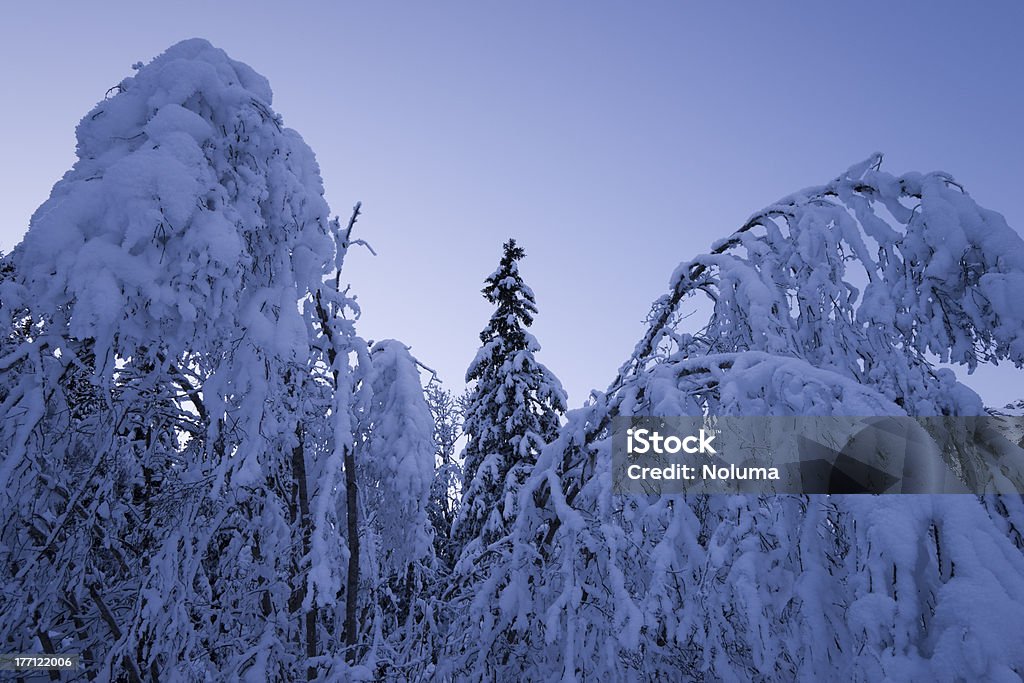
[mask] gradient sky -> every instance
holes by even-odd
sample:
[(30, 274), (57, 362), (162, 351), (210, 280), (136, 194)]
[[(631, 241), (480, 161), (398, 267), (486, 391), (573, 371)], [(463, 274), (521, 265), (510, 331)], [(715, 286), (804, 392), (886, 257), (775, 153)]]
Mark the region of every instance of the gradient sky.
[[(0, 249), (9, 250), (26, 230), (30, 215), (74, 160), (74, 126), (110, 87), (179, 39), (203, 37), (270, 78), (276, 108), (316, 151), (333, 211), (346, 216), (356, 199), (365, 204), (358, 232), (379, 253), (352, 252), (345, 269), (364, 311), (360, 329), (365, 338), (400, 338), (457, 391), (491, 310), (478, 291), (500, 257), (501, 242), (514, 235), (529, 253), (520, 270), (537, 294), (540, 315), (533, 329), (544, 348), (538, 357), (562, 378), (574, 406), (610, 382), (643, 331), (642, 319), (677, 264), (703, 251), (765, 205), (797, 189), (826, 182), (853, 163), (882, 150), (888, 172), (947, 170), (983, 205), (1001, 212), (1018, 231), (1024, 230), (1024, 40), (1024, 2), (576, 2), (356, 3), (26, 3), (6, 6), (0, 31), (0, 123), (6, 151), (0, 169)], [(1001, 367), (967, 379), (993, 406), (1024, 396), (1024, 374)]]

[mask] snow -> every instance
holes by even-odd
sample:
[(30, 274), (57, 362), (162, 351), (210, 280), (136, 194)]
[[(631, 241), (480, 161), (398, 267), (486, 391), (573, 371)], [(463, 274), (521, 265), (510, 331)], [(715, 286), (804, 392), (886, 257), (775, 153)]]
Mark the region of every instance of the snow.
[[(979, 208), (945, 173), (888, 175), (875, 155), (822, 187), (804, 189), (757, 213), (741, 230), (674, 270), (669, 293), (654, 302), (651, 327), (606, 393), (594, 392), (590, 406), (570, 413), (558, 438), (543, 449), (519, 497), (520, 515), (506, 540), (515, 550), (492, 570), (488, 585), (504, 585), (502, 603), (477, 602), (456, 628), (469, 631), (455, 645), (482, 642), (497, 653), (500, 629), (544, 634), (543, 642), (529, 641), (528, 669), (483, 658), (452, 668), (479, 676), (554, 678), (745, 680), (1018, 680), (1022, 660), (1024, 541), (1014, 530), (1024, 519), (1015, 497), (849, 496), (626, 496), (612, 492), (610, 419), (630, 415), (984, 415), (981, 399), (948, 370), (931, 367), (926, 353), (968, 366), (995, 359), (1020, 364), (1024, 325), (1010, 293), (1024, 272), (1024, 243), (998, 214)], [(712, 316), (701, 329), (674, 327), (694, 297), (711, 296)]]
[[(1024, 243), (999, 214), (979, 206), (947, 173), (889, 175), (876, 154), (827, 183), (786, 196), (675, 270), (653, 308), (649, 328), (608, 389), (568, 414), (560, 382), (537, 358), (541, 346), (528, 329), (540, 311), (516, 264), (526, 253), (511, 240), (482, 292), (495, 309), (465, 378), (463, 480), (456, 483), (457, 416), (406, 346), (392, 339), (369, 344), (357, 334), (358, 307), (337, 273), (351, 239), (328, 209), (315, 155), (273, 110), (267, 79), (204, 41), (188, 39), (134, 71), (77, 126), (77, 161), (34, 215), (26, 238), (0, 264), (0, 637), (11, 651), (37, 652), (46, 636), (85, 657), (99, 681), (158, 675), (180, 680), (296, 680), (312, 666), (320, 680), (1019, 680), (1024, 664), (1024, 507), (1019, 496), (629, 496), (613, 491), (610, 421), (627, 416), (967, 416), (987, 414), (979, 396), (933, 359), (971, 369), (985, 362), (1024, 363)], [(700, 328), (681, 316), (703, 297), (710, 315)], [(991, 415), (1020, 416), (1024, 405), (1013, 404)]]

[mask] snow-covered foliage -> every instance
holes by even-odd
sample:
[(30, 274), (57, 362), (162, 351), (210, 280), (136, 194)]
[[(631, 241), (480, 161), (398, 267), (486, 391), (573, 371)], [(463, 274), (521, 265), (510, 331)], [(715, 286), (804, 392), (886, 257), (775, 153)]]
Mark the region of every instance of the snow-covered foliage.
[[(355, 331), (359, 309), (340, 279), (359, 205), (346, 226), (330, 216), (314, 154), (273, 110), (267, 80), (200, 39), (177, 44), (116, 86), (78, 126), (78, 160), (36, 212), (24, 241), (0, 260), (0, 641), (5, 652), (81, 654), (90, 680), (1020, 680), (1024, 675), (1024, 507), (1019, 496), (644, 496), (613, 493), (610, 424), (617, 415), (982, 415), (982, 401), (942, 365), (1024, 364), (1024, 243), (999, 215), (980, 207), (945, 173), (889, 175), (875, 156), (825, 185), (798, 192), (767, 208), (705, 254), (681, 264), (650, 313), (648, 330), (611, 386), (562, 421), (566, 394), (535, 357), (534, 296), (517, 271), (523, 251), (511, 240), (482, 293), (496, 308), (468, 374), (469, 398), (459, 403), (432, 382), (424, 392), (418, 362), (395, 340), (369, 345)], [(687, 311), (709, 309), (704, 327), (684, 329)], [(464, 478), (454, 455), (464, 417)], [(1020, 414), (1017, 404), (991, 415)]]
[(434, 473), (434, 421), (426, 401), (415, 361), (404, 346), (392, 340), (375, 343), (371, 350), (373, 369), (371, 405), (363, 416), (365, 439), (357, 448), (358, 471), (366, 484), (359, 489), (369, 500), (366, 508), (374, 510), (388, 509), (387, 517), (375, 517), (373, 535), (378, 544), (374, 554), (388, 574), (402, 575), (410, 564), (429, 557), (432, 540), (426, 516), (426, 504)]
[(454, 397), (451, 391), (443, 388), (439, 380), (430, 380), (425, 390), (426, 397), (434, 422), (435, 461), (436, 467), (428, 507), (428, 516), (433, 526), (435, 555), (445, 570), (449, 571), (454, 567), (456, 548), (451, 534), (461, 495), (460, 488), (463, 475), (457, 452), (458, 444), (462, 434), (462, 397)]
[[(649, 329), (607, 393), (595, 393), (587, 406), (571, 413), (558, 439), (543, 450), (519, 497), (520, 513), (503, 543), (512, 551), (481, 580), (472, 608), (453, 629), (450, 670), (469, 677), (580, 680), (1015, 680), (1024, 670), (1024, 557), (1010, 532), (1017, 501), (968, 497), (622, 496), (612, 493), (610, 420), (617, 415), (980, 415), (980, 398), (932, 360), (973, 366), (993, 360), (1023, 361), (1024, 319), (1011, 293), (1024, 283), (1024, 243), (998, 214), (981, 208), (945, 174), (892, 176), (879, 170), (876, 156), (828, 184), (792, 195), (754, 216), (738, 231), (674, 272), (669, 293), (653, 304)], [(712, 313), (702, 330), (679, 329), (688, 301), (708, 296)]]
[(453, 535), (461, 548), (477, 540), (484, 546), (505, 534), (509, 522), (516, 517), (519, 488), (532, 469), (538, 452), (557, 435), (559, 417), (565, 410), (566, 395), (556, 377), (534, 358), (540, 347), (534, 336), (527, 331), (537, 312), (534, 294), (519, 275), (518, 262), (526, 252), (512, 240), (505, 242), (499, 268), (486, 279), (483, 294), (487, 301), (495, 305), (495, 310), (480, 337), (483, 344), (467, 370), (466, 381), (473, 384), (467, 397), (463, 429), (468, 439), (463, 455), (464, 482), (462, 502), (453, 527)]
[[(457, 556), (449, 602), (455, 620), (451, 635), (463, 651), (473, 650), (481, 657), (499, 657), (507, 661), (515, 644), (506, 638), (494, 647), (506, 647), (500, 652), (461, 640), (474, 632), (463, 629), (462, 619), (489, 619), (491, 606), (500, 598), (503, 587), (490, 581), (491, 568), (508, 561), (513, 550), (504, 539), (520, 514), (520, 491), (534, 468), (539, 451), (556, 438), (567, 398), (557, 378), (534, 357), (540, 346), (528, 329), (537, 312), (534, 294), (521, 278), (517, 264), (526, 254), (512, 239), (505, 243), (499, 267), (486, 279), (482, 294), (496, 308), (480, 336), (482, 346), (468, 369), (466, 379), (472, 384), (464, 402), (464, 432), (468, 439), (463, 454), (462, 499), (451, 531)], [(442, 672), (464, 674), (469, 670), (452, 669), (449, 662), (442, 662)]]
[[(431, 423), (407, 355), (390, 344), (370, 353), (351, 325), (358, 310), (337, 282), (351, 232), (330, 217), (314, 154), (272, 109), (267, 80), (200, 39), (179, 43), (120, 83), (78, 126), (78, 160), (35, 214), (25, 240), (3, 261), (0, 374), (0, 526), (0, 639), (8, 650), (78, 652), (100, 678), (293, 680), (374, 660), (381, 633), (356, 633), (337, 615), (367, 599), (347, 589), (350, 577), (373, 587), (395, 574), (401, 584), (415, 563), (431, 564), (424, 504), (432, 473)], [(400, 499), (362, 494), (359, 507), (346, 504), (387, 471)], [(377, 531), (360, 576), (352, 528)], [(345, 475), (363, 473), (351, 488)]]
[[(363, 383), (367, 401), (360, 411), (354, 455), (357, 504), (359, 579), (357, 583), (358, 617), (354, 658), (360, 665), (354, 670), (339, 662), (322, 673), (329, 679), (335, 676), (384, 677), (402, 680), (418, 677), (429, 663), (440, 634), (434, 590), (436, 579), (432, 531), (427, 515), (427, 504), (434, 473), (434, 422), (421, 385), (417, 363), (402, 343), (389, 340), (375, 343), (369, 352), (370, 369)], [(346, 506), (351, 488), (345, 487)], [(341, 624), (341, 612), (333, 623)]]

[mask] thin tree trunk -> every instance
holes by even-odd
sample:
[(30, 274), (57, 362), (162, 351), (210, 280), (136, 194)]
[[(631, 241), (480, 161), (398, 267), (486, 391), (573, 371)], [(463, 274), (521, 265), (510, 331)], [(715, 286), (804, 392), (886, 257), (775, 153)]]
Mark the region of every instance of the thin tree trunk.
[(356, 657), (357, 630), (356, 626), (357, 614), (357, 595), (359, 583), (359, 554), (357, 485), (353, 449), (346, 445), (344, 455), (344, 460), (346, 487), (346, 502), (349, 555), (346, 595), (345, 640), (347, 656), (350, 663), (355, 663)]
[[(37, 636), (45, 654), (56, 655), (57, 653), (46, 629), (40, 626), (37, 631)], [(54, 669), (49, 669), (49, 679), (59, 681), (60, 679), (60, 675), (58, 671)]]
[[(296, 426), (297, 445), (292, 452), (292, 471), (296, 486), (296, 492), (302, 541), (302, 556), (308, 558), (311, 548), (311, 534), (312, 530), (307, 477), (305, 465), (302, 426), (299, 422)], [(318, 655), (317, 622), (318, 618), (316, 605), (312, 604), (303, 616), (305, 633), (306, 656), (311, 660)], [(303, 580), (297, 592), (299, 610), (305, 601), (308, 589), (308, 582)], [(307, 680), (313, 680), (316, 676), (315, 666), (310, 665), (307, 670)]]

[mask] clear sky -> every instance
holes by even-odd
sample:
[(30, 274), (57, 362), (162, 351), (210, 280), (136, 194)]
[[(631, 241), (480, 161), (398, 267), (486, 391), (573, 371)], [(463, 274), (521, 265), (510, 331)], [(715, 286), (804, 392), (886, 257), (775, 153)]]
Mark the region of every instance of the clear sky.
[[(500, 257), (501, 242), (514, 235), (529, 253), (520, 270), (537, 295), (541, 313), (533, 330), (544, 348), (538, 357), (563, 379), (573, 405), (609, 383), (643, 331), (641, 320), (679, 262), (693, 257), (769, 202), (803, 187), (823, 183), (876, 150), (886, 153), (883, 168), (891, 172), (947, 170), (983, 205), (1001, 212), (1018, 231), (1024, 230), (1024, 2), (1010, 2), (590, 2), (322, 2), (26, 3), (6, 5), (0, 27), (0, 123), (6, 151), (0, 169), (0, 249), (9, 250), (26, 230), (30, 215), (74, 160), (74, 126), (111, 86), (179, 39), (202, 36), (270, 78), (277, 109), (316, 151), (333, 211), (345, 216), (356, 199), (365, 202), (359, 232), (379, 253), (352, 252), (345, 272), (365, 311), (359, 328), (366, 338), (400, 338), (457, 390), (491, 309), (478, 292)], [(1001, 368), (967, 380), (993, 405), (1024, 396), (1022, 374)]]

